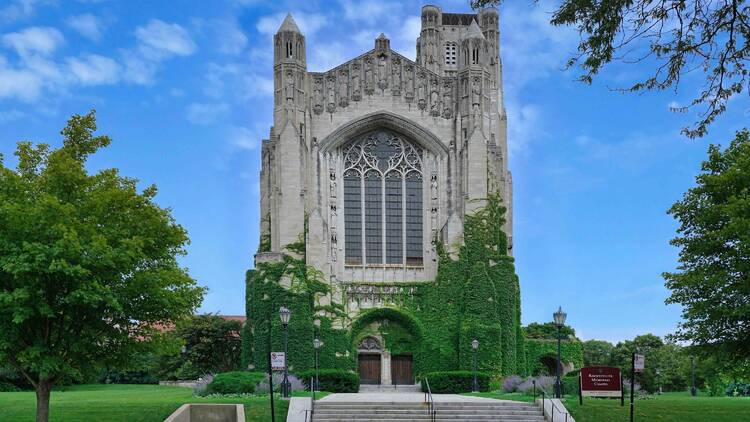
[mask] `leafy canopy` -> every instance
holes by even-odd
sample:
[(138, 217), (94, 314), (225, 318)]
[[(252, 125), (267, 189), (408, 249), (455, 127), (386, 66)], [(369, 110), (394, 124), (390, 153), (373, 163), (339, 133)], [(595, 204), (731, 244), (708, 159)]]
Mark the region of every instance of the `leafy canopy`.
[[(569, 59), (568, 67), (579, 65), (583, 73), (579, 79), (588, 84), (607, 65), (613, 62), (621, 62), (627, 64), (641, 63), (650, 68), (646, 77), (621, 90), (633, 92), (677, 88), (682, 79), (690, 73), (703, 72), (705, 79), (704, 85), (688, 106), (672, 110), (685, 113), (691, 107), (699, 108), (698, 121), (691, 127), (682, 129), (688, 137), (700, 137), (706, 134), (709, 126), (725, 110), (730, 99), (750, 89), (750, 78), (747, 67), (750, 56), (750, 4), (745, 0), (726, 1), (694, 0), (661, 1), (637, 0), (563, 0), (551, 18), (552, 25), (574, 26), (580, 34), (578, 53)], [(502, 0), (470, 0), (471, 6), (475, 8), (498, 5)]]
[(85, 115), (74, 115), (62, 131), (63, 146), (54, 150), (47, 144), (18, 143), (16, 168), (6, 167), (0, 156), (0, 363), (8, 363), (27, 378), (42, 393), (63, 377), (77, 376), (93, 365), (114, 363), (128, 358), (130, 347), (149, 338), (153, 324), (168, 321), (191, 314), (200, 303), (204, 292), (178, 263), (176, 257), (184, 254), (188, 238), (186, 231), (174, 221), (169, 209), (161, 208), (153, 201), (157, 191), (153, 185), (139, 192), (136, 179), (120, 176), (116, 169), (106, 169), (90, 175), (85, 162), (94, 153), (110, 144), (110, 137), (93, 135), (97, 128), (93, 111)]
[(666, 303), (682, 305), (683, 319), (675, 338), (692, 344), (697, 349), (708, 355), (714, 354), (735, 362), (747, 364), (750, 360), (750, 132), (744, 130), (737, 133), (736, 137), (726, 149), (711, 144), (708, 151), (708, 159), (702, 163), (702, 171), (696, 178), (697, 186), (688, 190), (681, 201), (675, 203), (668, 212), (680, 222), (677, 236), (671, 243), (680, 248), (678, 272), (664, 274), (666, 285), (672, 292)]

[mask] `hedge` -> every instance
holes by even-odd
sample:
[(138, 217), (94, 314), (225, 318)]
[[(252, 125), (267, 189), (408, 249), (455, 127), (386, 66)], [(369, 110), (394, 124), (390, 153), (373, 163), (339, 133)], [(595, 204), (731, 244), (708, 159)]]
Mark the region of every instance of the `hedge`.
[[(442, 372), (434, 372), (425, 374), (421, 381), (422, 391), (427, 391), (426, 380), (429, 382), (431, 393), (450, 393), (454, 394), (459, 393), (471, 392), (472, 388), (474, 373), (471, 371), (444, 371)], [(490, 374), (481, 372), (476, 373), (479, 391), (490, 391)]]
[(233, 371), (235, 372), (229, 372), (217, 374), (212, 381), (207, 387), (206, 392), (209, 394), (233, 394), (254, 393), (257, 385), (261, 381), (265, 378), (265, 373), (251, 372)]
[[(348, 370), (330, 369), (320, 369), (318, 376), (319, 384), (318, 389), (322, 391), (337, 393), (358, 393), (360, 380), (359, 375)], [(298, 373), (297, 376), (302, 381), (305, 386), (306, 390), (310, 391), (310, 383), (311, 379), (315, 378), (315, 370), (309, 370)]]

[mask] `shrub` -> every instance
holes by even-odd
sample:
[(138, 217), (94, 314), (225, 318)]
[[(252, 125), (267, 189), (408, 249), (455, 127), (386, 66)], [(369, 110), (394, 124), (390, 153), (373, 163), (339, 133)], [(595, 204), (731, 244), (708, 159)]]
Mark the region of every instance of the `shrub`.
[(516, 375), (512, 375), (503, 379), (502, 386), (502, 391), (507, 393), (511, 393), (516, 391), (518, 387), (523, 381), (521, 377)]
[(158, 378), (149, 372), (143, 371), (129, 371), (107, 370), (105, 369), (100, 372), (97, 378), (97, 383), (110, 384), (158, 384)]
[(547, 376), (539, 376), (537, 377), (529, 377), (522, 383), (518, 386), (517, 391), (527, 394), (533, 394), (535, 387), (538, 394), (542, 391), (549, 395), (554, 394), (555, 377)]
[[(305, 386), (294, 374), (289, 374), (288, 379), (290, 383), (291, 391), (301, 391), (305, 390)], [(263, 380), (259, 382), (256, 388), (256, 393), (260, 393), (265, 394), (269, 393), (269, 384), (267, 374), (263, 372)], [(275, 392), (281, 392), (281, 386), (283, 379), (283, 373), (275, 372), (273, 375), (273, 384)]]
[(563, 388), (563, 394), (573, 395), (578, 396), (579, 392), (579, 378), (576, 376), (566, 376), (562, 378)]
[(221, 373), (216, 375), (206, 389), (206, 393), (211, 394), (231, 394), (254, 393), (257, 385), (264, 377), (263, 373), (244, 372), (240, 371)]
[(15, 385), (11, 383), (7, 382), (0, 381), (0, 392), (17, 392), (22, 390)]
[(750, 383), (740, 382), (733, 382), (728, 385), (725, 391), (726, 395), (732, 397), (746, 396), (750, 396)]
[[(357, 393), (359, 390), (360, 379), (358, 374), (346, 370), (334, 369), (321, 369), (319, 372), (319, 390), (335, 393)], [(315, 377), (315, 370), (299, 372), (298, 376), (304, 385), (306, 390), (310, 390), (310, 380)]]
[[(444, 371), (440, 372), (426, 373), (422, 380), (422, 390), (427, 391), (425, 378), (429, 381), (431, 393), (462, 393), (472, 391), (473, 375), (473, 371)], [(479, 391), (489, 391), (490, 375), (486, 373), (477, 372), (477, 380)]]

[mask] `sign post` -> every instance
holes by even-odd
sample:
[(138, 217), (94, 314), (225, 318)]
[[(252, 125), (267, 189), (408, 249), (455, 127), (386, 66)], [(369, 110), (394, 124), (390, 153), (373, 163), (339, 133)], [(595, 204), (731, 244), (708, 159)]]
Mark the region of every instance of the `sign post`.
[(271, 369), (275, 371), (283, 371), (286, 366), (285, 352), (271, 352), (270, 356), (271, 364)]
[(634, 414), (634, 398), (635, 376), (635, 372), (643, 372), (645, 365), (645, 356), (633, 353), (632, 356), (631, 370), (630, 405), (630, 422), (633, 422)]
[(269, 386), (270, 398), (271, 412), (272, 422), (275, 422), (275, 411), (273, 395), (273, 378), (272, 367), (271, 362), (272, 364), (271, 351), (268, 354), (268, 366)]
[(600, 366), (587, 367), (582, 368), (580, 374), (580, 402), (582, 405), (584, 396), (595, 397), (611, 397), (613, 398), (622, 397), (623, 393), (621, 372), (619, 368)]

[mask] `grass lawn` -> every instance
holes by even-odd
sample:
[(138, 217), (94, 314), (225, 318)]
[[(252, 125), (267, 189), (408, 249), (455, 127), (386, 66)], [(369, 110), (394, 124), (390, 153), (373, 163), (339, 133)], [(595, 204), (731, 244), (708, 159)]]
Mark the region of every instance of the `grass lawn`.
[[(187, 388), (150, 385), (79, 385), (53, 391), (51, 396), (50, 411), (50, 422), (106, 421), (117, 422), (161, 422), (183, 403), (229, 403), (244, 404), (247, 421), (271, 421), (269, 397), (235, 398), (201, 398), (193, 397), (192, 390)], [(0, 393), (0, 422), (33, 422), (35, 418), (36, 399), (34, 392), (20, 392), (16, 393)], [(275, 399), (276, 421), (285, 421), (288, 407), (288, 401)]]
[[(634, 420), (646, 422), (729, 422), (750, 421), (750, 398), (712, 397), (704, 396), (692, 397), (687, 393), (666, 393), (660, 396), (656, 395), (643, 399), (636, 399), (635, 404)], [(629, 422), (629, 398), (626, 398), (625, 407), (620, 407), (620, 400), (584, 398), (584, 405), (580, 406), (577, 397), (566, 398), (565, 405), (577, 422)]]

